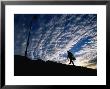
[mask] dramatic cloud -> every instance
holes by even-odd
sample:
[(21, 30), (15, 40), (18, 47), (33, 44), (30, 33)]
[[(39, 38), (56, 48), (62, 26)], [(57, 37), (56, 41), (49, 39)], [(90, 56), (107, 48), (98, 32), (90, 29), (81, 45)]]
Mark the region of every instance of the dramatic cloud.
[(26, 49), (27, 39), (28, 34), (31, 27), (31, 33), (29, 41), (28, 52), (28, 57), (32, 59), (32, 60), (36, 60), (39, 58), (46, 61), (46, 60), (50, 60), (59, 62), (67, 64), (68, 63), (67, 56), (67, 51), (70, 50), (75, 56), (77, 60), (75, 61), (75, 65), (80, 66), (85, 66), (91, 68), (96, 68), (97, 61), (97, 15), (95, 14), (41, 14), (35, 15), (37, 18), (30, 24), (33, 15), (17, 15), (16, 13), (15, 18), (15, 33), (14, 38), (15, 38), (14, 42), (15, 50), (15, 55), (24, 55)]

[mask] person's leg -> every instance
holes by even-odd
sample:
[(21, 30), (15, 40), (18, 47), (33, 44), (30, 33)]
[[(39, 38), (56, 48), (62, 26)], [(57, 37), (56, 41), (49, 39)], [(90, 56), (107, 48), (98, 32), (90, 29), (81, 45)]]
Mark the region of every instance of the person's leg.
[(71, 64), (71, 63), (72, 62), (70, 58), (70, 63), (69, 64)]
[(73, 66), (74, 64), (74, 62), (72, 61)]
[(71, 59), (69, 63), (70, 65), (71, 63)]

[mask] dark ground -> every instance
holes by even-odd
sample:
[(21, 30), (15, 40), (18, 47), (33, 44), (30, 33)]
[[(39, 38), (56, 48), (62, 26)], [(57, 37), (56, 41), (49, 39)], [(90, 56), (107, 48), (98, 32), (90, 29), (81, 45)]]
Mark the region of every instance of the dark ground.
[(97, 76), (97, 70), (95, 69), (91, 69), (83, 67), (75, 66), (71, 65), (67, 65), (63, 64), (50, 61), (46, 61), (46, 62), (39, 59), (40, 60), (31, 60), (25, 57), (16, 55), (14, 57), (14, 76)]

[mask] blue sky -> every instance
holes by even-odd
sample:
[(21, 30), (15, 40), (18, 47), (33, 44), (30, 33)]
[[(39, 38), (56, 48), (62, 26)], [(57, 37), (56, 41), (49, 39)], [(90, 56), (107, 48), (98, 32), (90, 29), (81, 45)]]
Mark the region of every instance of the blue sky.
[[(75, 56), (78, 61), (76, 62), (85, 62), (83, 63), (82, 64), (85, 64), (87, 67), (90, 63), (88, 62), (91, 60), (97, 60), (97, 15), (95, 14), (15, 14), (14, 17), (14, 49), (15, 55), (24, 55), (26, 48), (27, 39), (30, 28), (31, 26), (31, 34), (29, 40), (28, 53), (28, 57), (33, 60), (37, 60), (37, 58), (39, 58), (46, 61), (46, 60), (50, 60), (63, 63), (67, 61), (67, 51), (70, 50)], [(33, 21), (32, 18), (34, 16), (36, 17)], [(77, 65), (81, 64), (81, 63), (76, 63), (76, 65)], [(92, 64), (96, 66), (96, 63)], [(84, 61), (85, 59), (86, 61), (86, 62)]]

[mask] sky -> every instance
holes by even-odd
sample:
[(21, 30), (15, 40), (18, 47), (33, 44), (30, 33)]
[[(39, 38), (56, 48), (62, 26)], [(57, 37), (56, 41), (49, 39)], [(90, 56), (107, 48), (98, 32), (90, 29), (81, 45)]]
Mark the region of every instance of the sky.
[[(27, 48), (27, 57), (28, 57), (32, 60), (37, 60), (38, 58), (43, 60), (45, 61), (49, 60), (62, 63), (64, 64), (68, 64), (69, 62), (69, 60), (67, 58), (67, 51), (71, 51), (74, 55), (76, 58), (75, 62), (74, 62), (76, 66), (82, 66), (95, 69), (97, 68), (97, 14), (15, 14), (14, 17), (14, 54), (16, 55), (20, 55), (24, 56), (25, 54), (27, 43), (28, 35), (30, 30), (29, 43), (29, 44)], [(33, 18), (34, 16), (34, 20)]]

